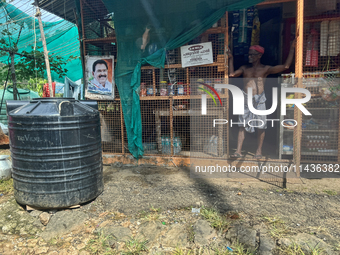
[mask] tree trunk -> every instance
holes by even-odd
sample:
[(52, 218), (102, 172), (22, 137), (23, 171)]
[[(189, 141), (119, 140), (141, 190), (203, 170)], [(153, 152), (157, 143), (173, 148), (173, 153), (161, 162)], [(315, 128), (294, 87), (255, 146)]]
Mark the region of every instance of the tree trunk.
[(15, 71), (14, 58), (14, 53), (12, 52), (10, 53), (11, 57), (11, 73), (13, 85), (13, 99), (16, 100), (17, 100), (17, 84)]

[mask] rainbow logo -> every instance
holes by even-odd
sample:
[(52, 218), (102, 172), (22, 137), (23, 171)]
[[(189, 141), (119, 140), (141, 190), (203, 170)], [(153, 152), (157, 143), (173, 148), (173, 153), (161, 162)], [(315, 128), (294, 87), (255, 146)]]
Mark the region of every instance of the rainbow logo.
[[(218, 98), (221, 105), (222, 106), (223, 106), (222, 103), (221, 99), (217, 92), (214, 88), (207, 84), (200, 82), (197, 83), (201, 84), (205, 86), (214, 92), (214, 93)], [(201, 87), (197, 88), (207, 93), (213, 100), (216, 106), (217, 106), (216, 100), (215, 99), (212, 93), (211, 93), (206, 89)]]

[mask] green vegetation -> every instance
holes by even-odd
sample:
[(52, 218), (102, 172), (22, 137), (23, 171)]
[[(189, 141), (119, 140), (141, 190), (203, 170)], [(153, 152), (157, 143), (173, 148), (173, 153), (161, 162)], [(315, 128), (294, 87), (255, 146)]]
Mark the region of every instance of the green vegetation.
[(154, 208), (151, 204), (151, 209), (150, 207), (149, 212), (145, 212), (145, 211), (140, 212), (140, 216), (142, 220), (149, 221), (156, 221), (160, 219), (160, 217), (159, 213), (161, 210), (161, 208)]
[(279, 251), (278, 251), (280, 255), (321, 255), (325, 254), (323, 251), (323, 249), (318, 247), (318, 244), (315, 248), (308, 246), (308, 251), (304, 251), (301, 246), (295, 243), (294, 243), (289, 246), (290, 247), (283, 248), (279, 248)]
[(113, 238), (111, 235), (104, 235), (103, 232), (98, 232), (95, 237), (96, 238), (90, 239), (85, 248), (88, 251), (92, 254), (97, 255), (113, 255), (118, 253), (110, 247), (109, 240)]
[(238, 241), (235, 241), (237, 242), (230, 246), (233, 250), (232, 252), (228, 250), (224, 251), (229, 253), (217, 253), (220, 254), (225, 254), (242, 255), (256, 255), (255, 250), (248, 248), (246, 248), (243, 244)]
[(336, 191), (328, 190), (324, 190), (322, 191), (331, 196), (333, 196), (337, 195), (337, 192)]
[(277, 217), (275, 218), (274, 216), (273, 218), (269, 217), (263, 217), (263, 218), (267, 223), (269, 225), (270, 231), (271, 236), (275, 239), (279, 239), (284, 237), (288, 235), (290, 232), (286, 225), (284, 221)]
[(229, 222), (216, 211), (215, 209), (202, 207), (200, 212), (201, 216), (209, 222), (211, 226), (219, 231), (225, 231), (227, 230), (229, 226)]
[(13, 186), (13, 179), (11, 178), (12, 179), (4, 180), (0, 180), (0, 194), (8, 194), (12, 193), (14, 189)]
[(131, 238), (130, 240), (125, 243), (125, 248), (123, 252), (121, 253), (124, 255), (137, 255), (142, 253), (148, 251), (146, 245), (148, 242), (147, 240), (143, 240), (141, 241), (137, 239)]

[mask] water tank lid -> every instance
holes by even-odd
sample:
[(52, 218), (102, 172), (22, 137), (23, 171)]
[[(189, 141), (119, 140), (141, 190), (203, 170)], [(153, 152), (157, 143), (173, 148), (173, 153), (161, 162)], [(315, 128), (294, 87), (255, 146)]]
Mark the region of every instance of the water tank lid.
[(24, 105), (18, 105), (18, 108), (12, 107), (10, 112), (7, 114), (11, 117), (19, 116), (44, 117), (51, 117), (55, 116), (55, 117), (59, 116), (63, 117), (72, 116), (86, 116), (100, 113), (97, 110), (85, 104), (83, 104), (79, 101), (72, 98), (34, 98), (28, 103)]

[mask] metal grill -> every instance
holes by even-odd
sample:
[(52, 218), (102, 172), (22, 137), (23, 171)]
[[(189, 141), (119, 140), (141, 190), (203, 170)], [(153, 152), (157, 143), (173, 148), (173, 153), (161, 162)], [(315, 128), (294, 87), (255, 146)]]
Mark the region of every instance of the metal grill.
[[(229, 120), (229, 110), (231, 102), (226, 92), (222, 93), (223, 108), (217, 108), (222, 112), (213, 113), (203, 118), (196, 118), (188, 113), (201, 110), (201, 92), (198, 88), (200, 79), (212, 84), (217, 83), (228, 83), (226, 48), (229, 44), (230, 24), (228, 30), (228, 17), (224, 16), (221, 20), (189, 44), (212, 42), (214, 63), (202, 66), (182, 68), (180, 54), (180, 49), (168, 50), (164, 69), (159, 69), (149, 66), (142, 66), (140, 99), (142, 123), (142, 139), (145, 155), (170, 156), (186, 156), (206, 158), (228, 158), (229, 146), (234, 149), (236, 143), (235, 130), (229, 129), (227, 124), (220, 129), (212, 128), (211, 121), (213, 115)], [(301, 37), (298, 41), (296, 51), (295, 70), (291, 69), (292, 74), (282, 74), (283, 82), (306, 88), (312, 93), (312, 98), (305, 107), (312, 113), (312, 117), (303, 115), (295, 108), (288, 110), (286, 118), (294, 118), (299, 124), (296, 129), (283, 129), (282, 134), (282, 143), (276, 146), (290, 145), (292, 149), (289, 153), (283, 153), (279, 155), (280, 160), (287, 159), (294, 159), (295, 163), (306, 162), (337, 162), (339, 158), (339, 100), (328, 101), (323, 93), (323, 86), (334, 87), (330, 81), (339, 78), (339, 42), (340, 24), (339, 5), (332, 0), (322, 1), (323, 7), (329, 10), (315, 7), (321, 2), (317, 0), (314, 5), (306, 0), (304, 4), (300, 1), (293, 3), (297, 6), (293, 16), (298, 18), (291, 22), (291, 26), (286, 26), (291, 42), (294, 37), (296, 31), (301, 31)], [(103, 5), (96, 5), (97, 11), (93, 11), (89, 0), (82, 0), (82, 15), (84, 55), (117, 55), (113, 26), (110, 22), (111, 17)], [(110, 140), (103, 140), (103, 152), (128, 154), (126, 133), (119, 99), (118, 90), (116, 90), (116, 101), (100, 101), (99, 106), (102, 116), (102, 121), (106, 126), (102, 128), (104, 138)], [(261, 8), (283, 2), (281, 6), (294, 4), (275, 0), (261, 3)], [(208, 108), (215, 109), (214, 102), (208, 98)], [(327, 85), (319, 83), (322, 77), (327, 78)], [(277, 158), (274, 147), (271, 159)], [(286, 61), (284, 48), (281, 62)], [(287, 23), (289, 19), (282, 18), (282, 23)], [(291, 80), (292, 76), (299, 79)]]
[(120, 101), (98, 101), (98, 108), (100, 112), (101, 120), (101, 128), (102, 142), (103, 152), (112, 153), (123, 153), (122, 132), (123, 130), (121, 118), (121, 108)]
[(340, 46), (340, 8), (338, 1), (328, 0), (322, 1), (316, 0), (314, 8), (306, 0), (305, 7), (303, 57), (303, 86), (311, 92), (312, 98), (307, 104), (307, 109), (312, 113), (312, 117), (304, 116), (302, 121), (301, 150), (301, 162), (338, 162), (339, 158), (339, 102), (336, 96), (339, 90)]

